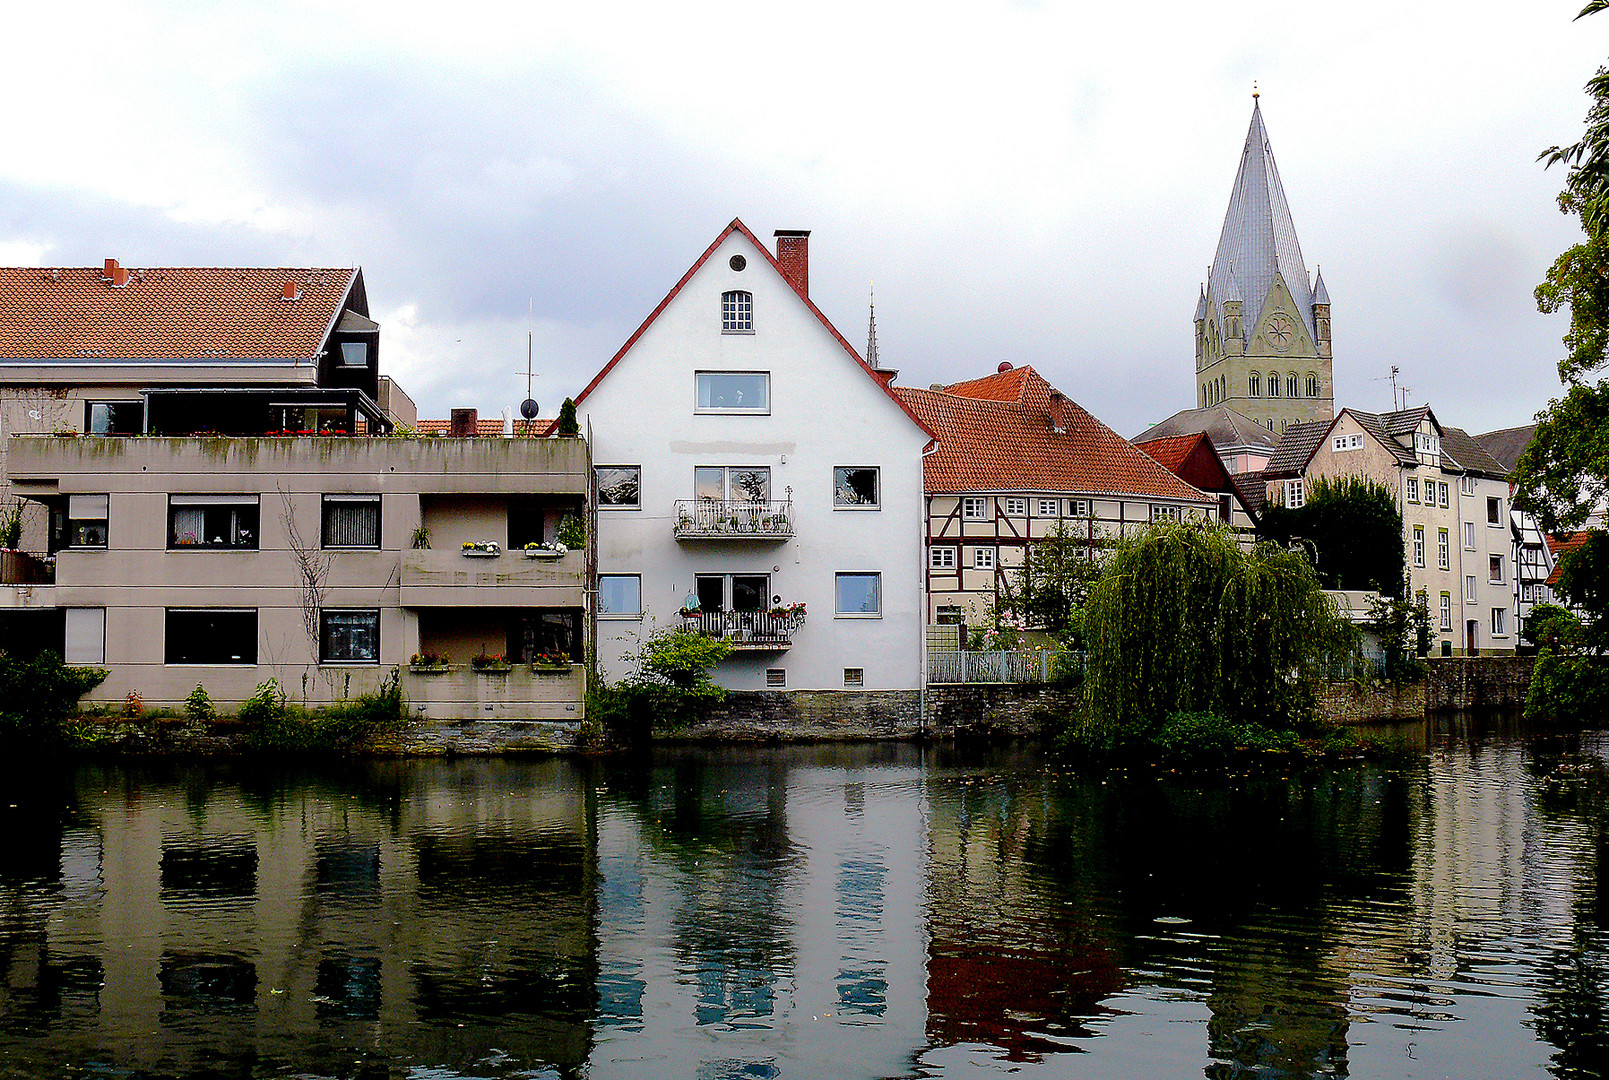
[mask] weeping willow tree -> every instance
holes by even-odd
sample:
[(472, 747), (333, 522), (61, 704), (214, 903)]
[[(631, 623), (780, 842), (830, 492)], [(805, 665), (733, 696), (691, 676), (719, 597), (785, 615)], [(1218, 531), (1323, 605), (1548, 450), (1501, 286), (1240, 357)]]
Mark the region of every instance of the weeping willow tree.
[(1323, 591), (1305, 554), (1264, 543), (1248, 554), (1225, 529), (1197, 524), (1163, 524), (1117, 554), (1091, 593), (1083, 625), (1088, 656), (1085, 690), (1088, 721), (1095, 735), (1147, 731), (1176, 713), (1209, 713), (1234, 721), (1287, 729), (1303, 721), (1311, 708), (1311, 680), (1334, 654), (1353, 648), (1354, 634)]

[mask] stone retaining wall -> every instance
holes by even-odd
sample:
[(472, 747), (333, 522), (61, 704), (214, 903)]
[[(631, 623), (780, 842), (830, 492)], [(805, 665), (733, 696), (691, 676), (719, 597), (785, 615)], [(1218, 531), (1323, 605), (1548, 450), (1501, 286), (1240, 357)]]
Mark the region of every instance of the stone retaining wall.
[(920, 691), (824, 691), (731, 691), (705, 722), (661, 739), (699, 741), (790, 741), (910, 739), (922, 734), (921, 695)]
[(962, 736), (999, 737), (1038, 737), (1048, 720), (1071, 715), (1079, 706), (1080, 690), (1034, 684), (943, 684), (929, 687), (927, 693), (927, 728), (930, 734), (940, 737)]
[[(568, 752), (576, 748), (578, 724), (571, 722), (531, 721), (454, 722), (424, 720), (410, 724), (397, 732), (375, 738), (364, 747), (366, 752), (403, 755), (534, 753)], [(96, 718), (85, 721), (101, 735), (92, 746), (101, 750), (131, 755), (228, 756), (244, 751), (244, 727), (229, 719), (200, 724), (168, 718), (137, 720), (119, 718)]]
[(1425, 712), (1485, 709), (1523, 709), (1531, 678), (1534, 656), (1481, 656), (1477, 657), (1441, 657), (1429, 659), (1425, 693)]
[(1389, 685), (1361, 687), (1352, 683), (1332, 683), (1323, 685), (1316, 694), (1316, 703), (1319, 716), (1333, 723), (1352, 724), (1386, 720), (1419, 720), (1425, 716), (1425, 684), (1416, 683), (1395, 687)]

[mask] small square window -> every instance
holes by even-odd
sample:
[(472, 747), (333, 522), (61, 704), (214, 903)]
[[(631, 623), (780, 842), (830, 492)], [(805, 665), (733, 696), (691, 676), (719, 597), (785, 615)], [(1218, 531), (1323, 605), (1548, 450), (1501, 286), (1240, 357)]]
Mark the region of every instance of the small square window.
[(380, 497), (371, 495), (327, 495), (323, 497), (322, 547), (327, 548), (349, 548), (372, 549), (380, 547)]
[(1489, 557), (1489, 581), (1493, 583), (1501, 583), (1503, 580), (1503, 571), (1504, 557), (1500, 555), (1493, 555)]
[(378, 610), (334, 611), (321, 611), (320, 642), (320, 662), (378, 663), (379, 614)]
[(962, 518), (968, 520), (987, 520), (987, 499), (979, 497), (963, 497), (962, 502)]
[(601, 465), (594, 468), (597, 487), (597, 502), (600, 510), (641, 509), (641, 467), (637, 465)]
[(877, 510), (880, 506), (880, 470), (876, 467), (835, 467), (833, 472), (834, 478), (834, 508), (865, 509)]
[(844, 685), (847, 687), (860, 687), (864, 685), (864, 672), (862, 668), (844, 668)]
[(996, 565), (996, 550), (992, 547), (978, 547), (973, 550), (973, 568), (992, 570)]
[(1487, 521), (1489, 525), (1501, 525), (1501, 502), (1499, 498), (1495, 497), (1488, 497), (1487, 502)]
[(108, 547), (109, 495), (69, 495), (61, 541), (61, 547), (80, 549), (84, 548), (101, 549)]
[(954, 569), (956, 565), (957, 548), (951, 546), (934, 546), (929, 549), (930, 569)]
[(729, 291), (723, 293), (721, 299), (722, 333), (753, 333), (753, 305), (752, 294), (746, 291)]
[(636, 574), (599, 574), (598, 611), (600, 616), (639, 617), (642, 613), (641, 598), (641, 576)]
[(1024, 498), (1017, 498), (1009, 497), (1004, 500), (1004, 513), (1011, 516), (1025, 516), (1027, 513), (1028, 499)]
[(1038, 499), (1037, 504), (1037, 516), (1043, 518), (1055, 518), (1059, 516), (1060, 504), (1060, 499)]
[(836, 615), (847, 617), (881, 617), (881, 590), (880, 573), (852, 573), (835, 574)]
[(341, 342), (341, 366), (351, 368), (363, 368), (368, 366), (368, 345), (363, 342), (350, 342)]
[(105, 663), (105, 621), (106, 612), (104, 608), (67, 608), (65, 612), (65, 635), (63, 659), (69, 665), (100, 665)]
[(1090, 503), (1086, 500), (1076, 499), (1069, 501), (1069, 515), (1075, 517), (1087, 517), (1090, 513)]
[(734, 413), (769, 414), (769, 372), (695, 372), (696, 411), (702, 413)]
[(781, 688), (786, 686), (786, 674), (785, 669), (770, 668), (766, 670), (766, 684), (768, 688)]

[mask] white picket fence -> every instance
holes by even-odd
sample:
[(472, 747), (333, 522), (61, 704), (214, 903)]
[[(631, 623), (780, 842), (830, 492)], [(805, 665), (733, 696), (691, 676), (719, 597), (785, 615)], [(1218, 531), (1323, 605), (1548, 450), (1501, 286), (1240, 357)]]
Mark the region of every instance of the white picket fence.
[(1050, 681), (1054, 654), (1049, 650), (956, 651), (952, 650), (929, 650), (928, 655), (928, 683), (1044, 683)]

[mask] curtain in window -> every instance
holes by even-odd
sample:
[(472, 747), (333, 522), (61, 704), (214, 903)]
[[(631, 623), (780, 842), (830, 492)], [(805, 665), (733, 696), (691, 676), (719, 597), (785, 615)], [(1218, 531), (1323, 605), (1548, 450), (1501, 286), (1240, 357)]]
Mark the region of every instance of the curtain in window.
[(379, 525), (379, 504), (372, 502), (333, 502), (325, 504), (325, 545), (333, 547), (378, 547)]
[(170, 541), (174, 544), (203, 544), (205, 531), (204, 511), (201, 507), (187, 508), (176, 508), (172, 511), (173, 535)]

